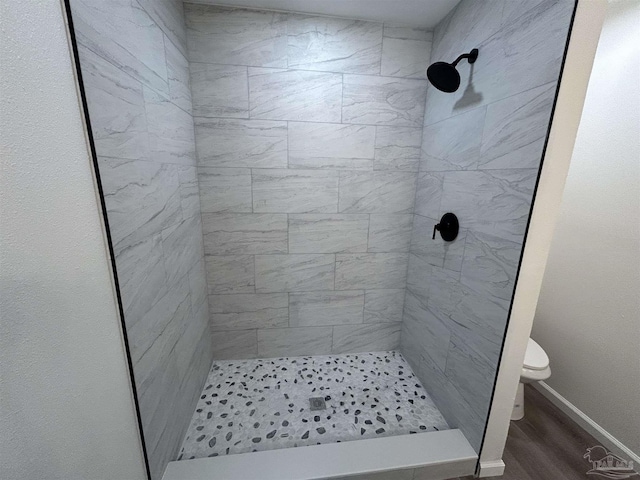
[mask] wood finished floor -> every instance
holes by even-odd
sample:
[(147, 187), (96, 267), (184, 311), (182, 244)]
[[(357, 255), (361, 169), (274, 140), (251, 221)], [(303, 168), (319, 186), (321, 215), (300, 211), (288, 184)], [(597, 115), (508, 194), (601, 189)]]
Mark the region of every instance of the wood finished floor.
[[(511, 423), (503, 459), (506, 465), (505, 474), (501, 477), (492, 477), (503, 480), (583, 480), (594, 477), (585, 473), (592, 467), (583, 457), (588, 448), (601, 443), (583, 430), (535, 389), (527, 384), (525, 388), (526, 408), (525, 418)], [(473, 480), (473, 477), (465, 477), (458, 480)]]

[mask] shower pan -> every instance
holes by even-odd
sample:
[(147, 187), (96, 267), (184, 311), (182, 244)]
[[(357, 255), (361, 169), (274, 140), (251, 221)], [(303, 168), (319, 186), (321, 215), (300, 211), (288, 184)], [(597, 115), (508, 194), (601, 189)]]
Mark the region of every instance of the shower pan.
[(82, 94), (104, 203), (149, 478), (313, 479), (395, 472), (396, 478), (442, 478), (474, 474), (482, 445), (520, 260), (575, 5), (570, 1), (451, 1), (450, 12), (431, 27), (315, 14), (222, 6), (211, 0), (184, 3), (176, 0), (68, 0), (67, 7)]

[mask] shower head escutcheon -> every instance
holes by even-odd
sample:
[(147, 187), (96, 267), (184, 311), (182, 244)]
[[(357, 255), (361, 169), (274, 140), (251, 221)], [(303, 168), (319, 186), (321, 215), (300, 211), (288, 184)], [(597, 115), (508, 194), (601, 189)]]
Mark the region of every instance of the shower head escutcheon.
[(455, 92), (460, 87), (460, 76), (456, 68), (457, 64), (462, 60), (466, 58), (470, 64), (473, 64), (476, 60), (478, 56), (478, 49), (474, 48), (468, 53), (460, 55), (453, 63), (441, 62), (436, 62), (430, 65), (427, 69), (427, 76), (432, 85), (436, 87), (437, 89), (447, 93)]

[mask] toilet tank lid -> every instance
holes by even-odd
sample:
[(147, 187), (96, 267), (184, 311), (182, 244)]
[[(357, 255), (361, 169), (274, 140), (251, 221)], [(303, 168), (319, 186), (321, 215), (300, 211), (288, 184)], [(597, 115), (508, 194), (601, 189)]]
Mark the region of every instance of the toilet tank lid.
[(524, 361), (524, 367), (529, 369), (536, 370), (543, 370), (549, 366), (549, 359), (546, 353), (539, 344), (534, 341), (533, 339), (529, 338)]

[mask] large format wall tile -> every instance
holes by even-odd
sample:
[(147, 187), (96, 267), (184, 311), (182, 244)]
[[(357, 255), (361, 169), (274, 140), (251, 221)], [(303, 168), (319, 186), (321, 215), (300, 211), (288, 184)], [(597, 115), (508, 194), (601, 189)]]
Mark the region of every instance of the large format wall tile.
[(186, 47), (187, 43), (185, 24), (184, 8), (182, 2), (178, 0), (137, 0), (138, 2), (147, 13), (162, 30), (167, 37), (165, 44), (170, 43), (175, 46), (183, 56), (187, 55)]
[(146, 377), (140, 379), (136, 377), (137, 392), (139, 403), (141, 421), (150, 462), (151, 475), (153, 479), (161, 478), (164, 468), (173, 455), (174, 445), (168, 445), (168, 436), (163, 427), (179, 428), (175, 423), (177, 416), (170, 417), (166, 412), (171, 411), (166, 405), (173, 405), (178, 399), (179, 389), (174, 386), (181, 384), (178, 372), (176, 362), (171, 359), (166, 359), (165, 363), (150, 371)]
[[(203, 386), (204, 382), (202, 377), (200, 377), (202, 370), (210, 369), (212, 359), (210, 354), (211, 348), (211, 334), (208, 322), (208, 304), (204, 303), (193, 316), (198, 321), (190, 322), (185, 326), (184, 334), (178, 340), (176, 344), (176, 363), (178, 374), (182, 379), (181, 387), (184, 391), (185, 396), (191, 400), (199, 398), (202, 390), (196, 392), (196, 386)], [(179, 422), (175, 419), (172, 421), (178, 424), (179, 429)]]
[(289, 314), (288, 296), (285, 292), (275, 294), (251, 294), (229, 295), (213, 295), (209, 297), (209, 303), (212, 331), (225, 330), (246, 330), (256, 328), (272, 328), (288, 326)]
[(512, 170), (494, 170), (447, 172), (444, 176), (441, 210), (455, 212), (463, 228), (468, 228), (514, 241), (521, 242), (527, 223), (535, 183), (537, 176), (537, 169), (516, 169)]
[[(297, 335), (308, 335), (318, 325), (362, 324), (367, 338), (357, 348), (391, 345), (376, 341), (375, 327), (401, 322), (417, 175), (419, 170), (427, 82), (421, 72), (428, 62), (432, 33), (417, 28), (299, 14), (280, 14), (203, 5), (187, 6), (187, 11), (200, 194), (202, 206), (209, 293), (216, 296), (238, 295), (237, 301), (273, 294), (289, 294), (290, 324), (277, 325), (281, 342), (274, 348), (258, 348), (249, 333), (240, 338), (213, 339), (217, 356), (247, 351), (247, 355), (313, 354), (304, 344), (297, 348)], [(235, 328), (255, 334), (267, 346), (273, 344), (274, 326), (236, 308), (217, 319), (242, 318)], [(341, 279), (336, 283), (336, 254), (343, 255)], [(323, 347), (313, 351), (331, 352), (331, 333)], [(388, 47), (383, 61), (383, 32)], [(381, 68), (386, 68), (391, 76), (380, 76)], [(398, 343), (399, 330), (390, 336)], [(287, 37), (282, 55), (282, 36)]]
[(395, 322), (401, 322), (405, 297), (405, 289), (382, 289), (380, 290), (367, 290), (365, 294), (364, 319), (364, 323)]
[(181, 204), (183, 216), (185, 219), (196, 215), (200, 216), (200, 200), (197, 170), (195, 166), (178, 166), (178, 172), (180, 188)]
[(430, 218), (440, 218), (442, 194), (443, 190), (444, 174), (439, 172), (420, 172), (418, 175), (415, 202), (415, 213)]
[(221, 117), (248, 118), (249, 110), (247, 67), (231, 65), (216, 65), (201, 63), (191, 63), (190, 71), (193, 94), (193, 115), (201, 117)]
[[(484, 41), (479, 47), (483, 52), (483, 68), (478, 68), (474, 75), (474, 79), (482, 93), (486, 92), (486, 101), (490, 102), (510, 96), (550, 82), (557, 82), (562, 62), (569, 25), (575, 2), (571, 0), (550, 0), (533, 7), (513, 22), (506, 25), (493, 36)], [(499, 79), (494, 73), (499, 70), (502, 74)], [(521, 58), (526, 58), (527, 62), (522, 62)]]
[(455, 240), (447, 242), (443, 240), (441, 236), (436, 233), (435, 239), (432, 238), (434, 226), (440, 221), (430, 218), (416, 215), (414, 220), (411, 244), (411, 252), (427, 261), (429, 264), (445, 268), (449, 270), (460, 271), (462, 267), (463, 257), (465, 253), (465, 242), (467, 233), (467, 229), (460, 229), (458, 235)]
[(192, 104), (190, 80), (189, 69), (189, 64), (185, 55), (171, 40), (165, 40), (165, 52), (167, 68), (167, 75), (170, 100), (187, 113), (192, 114)]
[(186, 3), (185, 10), (190, 61), (195, 62), (273, 67), (287, 67), (286, 50), (286, 14), (279, 13), (191, 4)]
[(91, 116), (91, 129), (97, 152), (102, 156), (133, 159), (145, 159), (148, 155), (147, 125), (142, 86), (138, 81), (125, 75), (113, 65), (79, 44), (78, 50), (82, 67), (84, 85)]
[(433, 36), (432, 62), (438, 61), (453, 62), (459, 55), (479, 46), (483, 41), (497, 32), (501, 25), (503, 7), (505, 3), (518, 3), (523, 6), (524, 2), (508, 2), (491, 0), (487, 2), (463, 1), (438, 24)]
[[(475, 292), (462, 286), (461, 289), (462, 295), (469, 293), (469, 297), (463, 297), (461, 301), (464, 305), (464, 309), (460, 306), (454, 309), (450, 316), (444, 315), (441, 310), (433, 309), (434, 313), (450, 328), (451, 333), (463, 341), (468, 353), (486, 365), (497, 367), (499, 361), (504, 333), (506, 328), (508, 305), (504, 308), (491, 307), (489, 299), (480, 293)], [(472, 307), (479, 311), (478, 319), (472, 320), (468, 319)], [(490, 319), (485, 318), (490, 311), (494, 317)], [(500, 332), (496, 335), (494, 334), (493, 327)]]
[(205, 255), (259, 254), (287, 253), (287, 215), (267, 214), (224, 214), (206, 213), (202, 215)]
[(298, 328), (274, 329), (258, 330), (258, 356), (265, 357), (295, 356), (306, 355), (321, 355), (331, 353), (332, 337), (332, 327), (302, 327)]
[(486, 109), (480, 108), (425, 127), (422, 137), (422, 157), (420, 170), (431, 171), (464, 170), (476, 169), (480, 153)]
[[(517, 2), (505, 2), (502, 11), (502, 20), (501, 24), (503, 27), (516, 21), (520, 17), (525, 14), (531, 9), (537, 7), (544, 2), (549, 2), (550, 0), (529, 0), (524, 5)], [(571, 0), (563, 0), (567, 1), (571, 2)], [(555, 2), (556, 0), (551, 0)]]
[(351, 325), (337, 326), (333, 328), (333, 353), (364, 352), (372, 352), (393, 350), (399, 348), (401, 325), (396, 323), (381, 324)]
[[(477, 1), (463, 0), (437, 27), (433, 37), (432, 60), (451, 62), (459, 55), (477, 46), (480, 55), (473, 65), (463, 60), (457, 67), (462, 79), (459, 90), (449, 95), (428, 87), (414, 220), (401, 341), (401, 350), (433, 397), (451, 427), (460, 428), (476, 449), (480, 448), (494, 379), (504, 335), (537, 174), (541, 159), (573, 6), (573, 0), (537, 0), (530, 2)], [(432, 227), (444, 212), (453, 212), (459, 217), (461, 230), (454, 243), (431, 239)]]
[(253, 207), (255, 212), (302, 213), (336, 213), (338, 205), (338, 176), (336, 172), (330, 171), (295, 170), (291, 169), (265, 169), (253, 171)]
[[(447, 422), (451, 428), (458, 428), (462, 430), (465, 436), (472, 445), (480, 445), (483, 437), (485, 420), (476, 413), (451, 383), (433, 360), (429, 356), (424, 350), (418, 355), (404, 355), (410, 365), (434, 401), (445, 418), (451, 418)], [(411, 336), (403, 324), (402, 343)]]
[(310, 119), (323, 122), (341, 122), (342, 88), (342, 74), (260, 68), (249, 68), (249, 92), (250, 114), (251, 118), (263, 119), (301, 121)]
[(486, 416), (493, 388), (493, 382), (486, 379), (493, 379), (497, 368), (497, 364), (491, 365), (485, 362), (472, 352), (461, 338), (452, 334), (446, 365), (445, 374), (457, 390), (475, 411), (479, 416)]
[[(444, 94), (434, 89), (428, 89), (427, 96), (428, 125), (477, 107), (489, 104), (543, 85), (557, 81), (560, 70), (571, 15), (574, 4), (573, 0), (548, 0), (528, 9), (528, 2), (518, 3), (521, 14), (513, 21), (501, 27), (501, 14), (491, 10), (502, 10), (501, 2), (488, 2), (485, 9), (479, 1), (475, 7), (466, 4), (455, 9), (480, 10), (476, 19), (467, 21), (470, 25), (456, 25), (447, 32), (448, 47), (442, 42), (434, 42), (433, 60), (453, 61), (458, 55), (475, 47), (479, 49), (481, 60), (471, 66), (463, 61), (457, 66), (462, 79), (460, 89), (455, 94)], [(475, 36), (474, 41), (461, 45), (460, 40), (466, 36)], [(485, 20), (492, 25), (483, 31), (481, 27)], [(436, 33), (443, 30), (441, 24)], [(495, 30), (493, 35), (488, 34), (490, 30)]]
[(422, 128), (407, 127), (377, 126), (376, 130), (374, 170), (396, 170), (417, 171), (420, 161), (421, 154)]
[(200, 392), (194, 392), (196, 387), (191, 384), (195, 379), (190, 378), (196, 371), (206, 367), (206, 365), (210, 359), (208, 355), (203, 355), (201, 343), (203, 340), (207, 342), (206, 349), (210, 351), (211, 345), (210, 331), (208, 320), (208, 303), (201, 303), (199, 309), (193, 311), (195, 321), (187, 323), (183, 334), (176, 343), (176, 362), (179, 376), (184, 379), (182, 384), (187, 387), (192, 395), (199, 396)]
[(383, 37), (408, 40), (417, 40), (421, 41), (432, 42), (433, 38), (433, 31), (424, 29), (417, 27), (413, 27), (404, 25), (384, 22)]
[(410, 271), (408, 286), (409, 290), (423, 296), (428, 297), (429, 309), (435, 315), (453, 332), (464, 339), (468, 344), (493, 345), (479, 354), (488, 357), (499, 351), (506, 322), (509, 304), (495, 296), (491, 297), (475, 291), (460, 282), (460, 273), (429, 265), (421, 259), (411, 259), (416, 262), (415, 266), (411, 264), (417, 274)]
[(297, 254), (295, 255), (255, 255), (256, 291), (260, 293), (305, 291), (324, 290), (332, 290), (334, 286), (334, 275), (335, 259), (333, 254)]
[(418, 40), (392, 38), (384, 37), (383, 42), (381, 71), (381, 75), (409, 78), (417, 78), (424, 79), (426, 70), (429, 65), (431, 50), (431, 42)]
[(556, 82), (542, 86), (489, 105), (487, 109), (479, 166), (480, 169), (521, 168), (535, 168), (539, 166), (550, 119), (552, 106), (556, 90)]
[(383, 171), (368, 172), (346, 171), (340, 173), (340, 185), (339, 212), (344, 213), (412, 213), (413, 209), (415, 193), (415, 175), (409, 172), (399, 172)]
[(152, 479), (161, 477), (167, 462), (174, 460), (209, 369), (212, 356), (198, 184), (197, 180), (190, 83), (182, 2), (178, 0), (71, 0), (71, 5), (91, 126), (113, 243), (129, 343), (131, 350), (144, 436)]
[(363, 252), (367, 251), (367, 237), (369, 230), (369, 216), (361, 214), (345, 215), (334, 214), (330, 215), (324, 214), (301, 214), (297, 215), (291, 214), (289, 218), (289, 253), (330, 253)]
[(230, 294), (253, 293), (255, 290), (254, 255), (207, 255), (205, 257), (208, 287), (209, 294)]
[(212, 119), (196, 117), (195, 122), (196, 142), (198, 161), (199, 166), (221, 167), (286, 168), (287, 164), (287, 127), (286, 122), (251, 120)]
[(195, 165), (195, 142), (193, 122), (192, 116), (161, 95), (144, 86), (144, 96), (147, 121), (149, 148), (149, 158), (155, 161), (191, 165)]
[(426, 300), (409, 290), (406, 295), (405, 301), (403, 322), (408, 334), (407, 348), (411, 350), (409, 353), (415, 355), (420, 349), (424, 349), (440, 369), (444, 370), (446, 366), (449, 347), (450, 331), (429, 309)]
[(489, 298), (496, 298), (510, 302), (515, 284), (515, 277), (520, 259), (521, 243), (510, 241), (490, 235), (470, 231), (467, 235), (466, 244), (464, 251), (464, 259), (461, 264), (461, 283)]
[(99, 162), (103, 191), (109, 217), (110, 229), (115, 248), (119, 249), (126, 245), (131, 245), (178, 222), (182, 219), (180, 190), (177, 166), (136, 160), (122, 160), (106, 158), (99, 158)]
[(293, 293), (289, 294), (290, 326), (294, 327), (339, 325), (348, 324), (358, 324), (363, 322), (364, 291), (341, 291), (339, 292), (323, 292)]
[(422, 80), (344, 74), (342, 121), (348, 123), (406, 126), (422, 126), (424, 111), (427, 80)]
[(402, 253), (370, 253), (366, 254), (336, 254), (336, 273), (335, 286), (338, 290), (361, 289), (400, 289), (405, 287), (406, 281), (406, 273), (408, 258), (408, 254)]
[(368, 247), (368, 252), (408, 252), (410, 243), (413, 220), (413, 215), (406, 214), (375, 215), (371, 214), (370, 221)]
[(168, 290), (166, 294), (151, 307), (140, 320), (127, 326), (128, 339), (131, 355), (131, 359), (134, 366), (139, 365), (138, 371), (142, 376), (161, 362), (163, 358), (169, 357), (172, 350), (181, 333), (181, 328), (191, 311), (188, 276), (184, 276)]
[(193, 216), (167, 228), (162, 231), (162, 239), (165, 267), (168, 282), (171, 286), (180, 278), (186, 274), (194, 266), (203, 259), (204, 253), (203, 249), (202, 228), (200, 216)]
[(202, 167), (198, 169), (198, 179), (200, 186), (200, 192), (201, 211), (206, 213), (229, 212), (237, 213), (246, 212), (252, 212), (251, 194), (251, 170), (243, 168), (214, 168)]
[(310, 16), (291, 14), (288, 20), (288, 68), (346, 73), (378, 74), (380, 70), (380, 64), (382, 40), (382, 24), (371, 22), (316, 16)]
[(376, 139), (376, 127), (372, 126), (314, 123), (289, 122), (288, 128), (289, 140), (288, 148), (289, 168), (327, 168), (372, 170), (374, 155), (374, 146)]
[[(407, 276), (407, 291), (411, 291), (415, 295), (420, 297), (426, 304), (426, 300), (430, 298), (431, 292), (433, 288), (433, 280), (442, 280), (433, 274), (433, 270), (425, 259), (412, 253), (409, 256)], [(453, 273), (449, 271), (445, 271), (450, 275)]]
[(192, 305), (192, 308), (195, 312), (201, 308), (204, 303), (207, 319), (208, 317), (208, 288), (206, 274), (206, 266), (204, 256), (192, 268), (189, 272), (190, 293)]
[(220, 331), (212, 332), (213, 354), (213, 359), (247, 359), (256, 358), (258, 355), (257, 330), (254, 329), (250, 330), (226, 331)]
[(125, 321), (133, 323), (139, 320), (167, 291), (167, 281), (162, 246), (162, 233), (157, 233), (116, 251), (116, 261), (118, 272), (118, 277), (125, 316)]
[(168, 93), (167, 72), (164, 50), (164, 40), (162, 31), (140, 5), (136, 0), (115, 0), (111, 2), (100, 0), (72, 0), (74, 29), (79, 43), (116, 66), (125, 75), (129, 75), (161, 92)]

